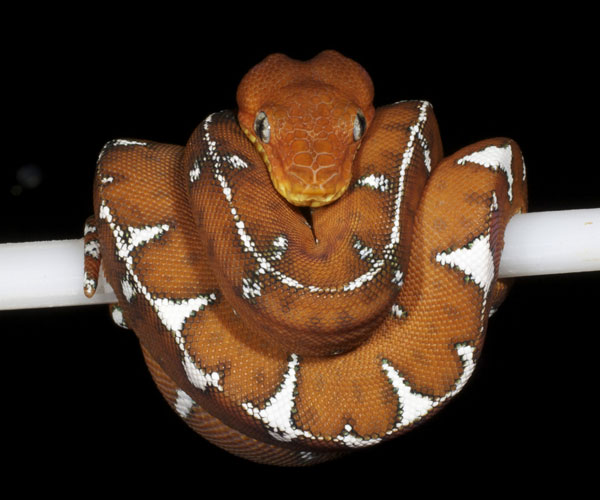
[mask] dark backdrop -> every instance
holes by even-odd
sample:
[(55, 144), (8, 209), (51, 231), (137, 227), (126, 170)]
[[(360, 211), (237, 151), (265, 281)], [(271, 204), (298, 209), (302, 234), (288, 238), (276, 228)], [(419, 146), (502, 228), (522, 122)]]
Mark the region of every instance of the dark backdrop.
[[(196, 125), (210, 112), (234, 107), (236, 85), (246, 71), (269, 53), (279, 51), (298, 58), (310, 58), (324, 48), (334, 48), (361, 63), (373, 77), (378, 105), (402, 99), (426, 99), (433, 103), (447, 154), (481, 138), (508, 135), (521, 145), (527, 163), (531, 211), (600, 207), (596, 129), (587, 122), (598, 111), (593, 34), (584, 27), (585, 13), (575, 20), (559, 14), (519, 23), (517, 15), (492, 25), (486, 15), (475, 22), (437, 18), (446, 28), (432, 32), (431, 14), (382, 26), (357, 16), (354, 22), (341, 26), (335, 36), (321, 37), (316, 23), (274, 33), (263, 19), (233, 27), (229, 19), (179, 13), (186, 26), (165, 31), (160, 15), (151, 22), (91, 23), (92, 14), (61, 22), (23, 16), (17, 32), (4, 45), (3, 161), (0, 170), (0, 242), (79, 238), (85, 218), (92, 212), (91, 191), (96, 156), (107, 139), (129, 137), (184, 144)], [(588, 461), (579, 453), (596, 438), (593, 404), (597, 378), (594, 345), (599, 330), (597, 318), (599, 274), (520, 278), (506, 302), (490, 323), (485, 349), (471, 382), (437, 417), (403, 437), (336, 462), (302, 471), (261, 467), (225, 454), (192, 433), (162, 401), (149, 378), (133, 333), (113, 327), (105, 306), (0, 312), (3, 347), (2, 381), (5, 454), (11, 457), (9, 476), (23, 471), (45, 483), (66, 486), (71, 475), (85, 479), (87, 487), (122, 476), (133, 482), (191, 482), (214, 479), (216, 473), (243, 471), (254, 475), (253, 490), (261, 491), (274, 476), (292, 483), (297, 478), (331, 479), (333, 485), (374, 484), (386, 477), (394, 485), (470, 484), (472, 477), (485, 477), (490, 488), (524, 480), (533, 487), (542, 481), (578, 482)]]

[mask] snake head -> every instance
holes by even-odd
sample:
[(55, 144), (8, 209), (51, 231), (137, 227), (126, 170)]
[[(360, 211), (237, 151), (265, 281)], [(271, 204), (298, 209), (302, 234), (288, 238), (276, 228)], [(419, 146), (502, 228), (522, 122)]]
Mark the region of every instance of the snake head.
[(275, 189), (293, 205), (317, 207), (333, 202), (345, 192), (350, 184), (354, 157), (374, 116), (372, 81), (366, 71), (358, 64), (334, 51), (325, 51), (308, 61), (298, 61), (281, 54), (271, 55), (256, 66), (243, 78), (237, 90), (238, 121), (263, 158)]

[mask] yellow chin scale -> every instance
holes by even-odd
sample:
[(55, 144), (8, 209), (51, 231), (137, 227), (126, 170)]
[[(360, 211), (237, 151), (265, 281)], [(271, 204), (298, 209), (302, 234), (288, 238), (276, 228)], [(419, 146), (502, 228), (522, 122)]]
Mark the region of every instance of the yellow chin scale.
[(283, 194), (279, 188), (278, 191), (291, 203), (298, 206), (307, 206), (315, 208), (329, 204), (337, 200), (341, 196), (343, 195), (347, 188), (347, 186), (342, 189), (334, 193), (326, 195), (312, 195), (291, 193)]
[(335, 201), (345, 193), (347, 186), (342, 189), (330, 194), (304, 193), (299, 193), (294, 191), (289, 181), (281, 179), (274, 175), (271, 163), (265, 150), (260, 142), (254, 134), (247, 128), (241, 125), (242, 130), (255, 147), (267, 167), (273, 185), (279, 194), (283, 197), (290, 203), (296, 206), (318, 207), (326, 205)]

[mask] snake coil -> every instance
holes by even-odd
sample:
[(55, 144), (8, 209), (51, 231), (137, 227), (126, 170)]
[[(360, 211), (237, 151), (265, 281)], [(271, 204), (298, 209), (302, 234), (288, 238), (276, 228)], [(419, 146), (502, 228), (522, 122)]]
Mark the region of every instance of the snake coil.
[(251, 70), (238, 87), (238, 112), (213, 113), (197, 127), (185, 147), (128, 139), (111, 140), (100, 153), (94, 187), (94, 214), (86, 226), (86, 294), (93, 295), (101, 256), (107, 278), (119, 299), (114, 318), (135, 331), (156, 384), (170, 405), (193, 429), (217, 445), (248, 460), (281, 465), (315, 464), (397, 436), (436, 412), (464, 386), (473, 371), (482, 346), (489, 315), (504, 298), (508, 284), (496, 280), (506, 225), (512, 215), (526, 210), (525, 169), (520, 150), (512, 140), (499, 138), (481, 141), (443, 158), (440, 136), (430, 103), (410, 100), (374, 110), (372, 81), (361, 66), (331, 50), (303, 63), (274, 54)]

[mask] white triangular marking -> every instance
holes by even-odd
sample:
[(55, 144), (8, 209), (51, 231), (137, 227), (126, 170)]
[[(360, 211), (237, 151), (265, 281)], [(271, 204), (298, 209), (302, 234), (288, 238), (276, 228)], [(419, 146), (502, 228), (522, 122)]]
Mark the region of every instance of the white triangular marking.
[[(324, 440), (323, 436), (317, 436), (308, 431), (295, 427), (293, 416), (295, 408), (297, 373), (300, 367), (299, 357), (293, 353), (288, 364), (288, 368), (276, 393), (264, 404), (262, 409), (255, 406), (250, 402), (243, 403), (242, 408), (250, 415), (264, 424), (272, 437), (280, 441), (289, 442), (298, 438), (304, 438), (312, 440)], [(455, 347), (463, 365), (463, 371), (452, 390), (440, 398), (435, 398), (414, 392), (398, 371), (386, 360), (382, 360), (382, 367), (397, 394), (399, 407), (402, 413), (401, 419), (396, 423), (395, 427), (386, 432), (390, 435), (422, 418), (431, 410), (459, 392), (464, 386), (473, 372), (475, 365), (473, 356), (475, 348), (465, 344), (459, 344)], [(343, 432), (331, 439), (331, 441), (353, 448), (370, 446), (381, 442), (382, 437), (364, 438), (354, 433), (351, 424), (346, 424)]]
[(436, 261), (442, 265), (446, 265), (452, 268), (458, 268), (467, 276), (475, 282), (484, 291), (486, 298), (494, 277), (494, 263), (493, 256), (490, 245), (490, 240), (489, 233), (485, 235), (481, 235), (464, 247), (451, 252), (441, 252), (436, 255)]
[(209, 305), (216, 301), (216, 293), (202, 294), (195, 297), (174, 300), (155, 296), (149, 292), (135, 271), (132, 253), (138, 247), (160, 237), (171, 228), (166, 224), (160, 224), (153, 226), (136, 227), (128, 226), (126, 231), (115, 222), (109, 206), (103, 200), (99, 212), (99, 218), (105, 220), (109, 225), (113, 234), (119, 259), (125, 263), (127, 275), (121, 280), (122, 290), (127, 300), (131, 301), (136, 294), (142, 295), (154, 310), (162, 323), (174, 336), (175, 343), (181, 351), (183, 357), (182, 364), (188, 378), (195, 387), (204, 390), (209, 386), (216, 387), (219, 391), (223, 391), (220, 374), (216, 372), (206, 372), (199, 368), (186, 349), (185, 339), (182, 333), (186, 320)]
[(242, 406), (247, 413), (257, 419), (262, 421), (270, 430), (270, 434), (276, 439), (288, 442), (304, 433), (293, 427), (292, 413), (295, 405), (295, 397), (294, 393), (296, 384), (296, 370), (299, 362), (297, 354), (292, 354), (290, 361), (288, 363), (288, 369), (284, 376), (278, 391), (268, 400), (263, 409), (256, 408), (251, 402), (242, 403)]
[(465, 156), (457, 161), (458, 164), (463, 165), (468, 162), (477, 164), (496, 171), (499, 169), (505, 173), (509, 184), (508, 192), (509, 200), (512, 200), (513, 173), (512, 172), (512, 149), (509, 143), (503, 147), (489, 146), (484, 149)]
[(396, 428), (402, 428), (412, 424), (422, 418), (434, 408), (455, 395), (463, 388), (474, 371), (475, 363), (473, 355), (475, 350), (474, 347), (466, 344), (460, 344), (455, 347), (463, 365), (463, 372), (455, 384), (454, 389), (449, 392), (440, 398), (434, 398), (414, 392), (401, 374), (385, 359), (382, 365), (384, 370), (397, 393), (402, 414), (402, 420), (396, 424)]
[(184, 324), (187, 319), (213, 302), (215, 298), (213, 293), (211, 296), (201, 295), (195, 298), (187, 299), (183, 299), (176, 301), (172, 299), (160, 298), (154, 299), (154, 306), (161, 321), (168, 329), (179, 334), (181, 333)]
[(427, 396), (413, 392), (411, 388), (397, 370), (386, 361), (383, 362), (383, 368), (397, 393), (402, 411), (402, 418), (398, 425), (402, 427), (409, 425), (413, 422), (427, 414), (435, 405), (435, 400)]

